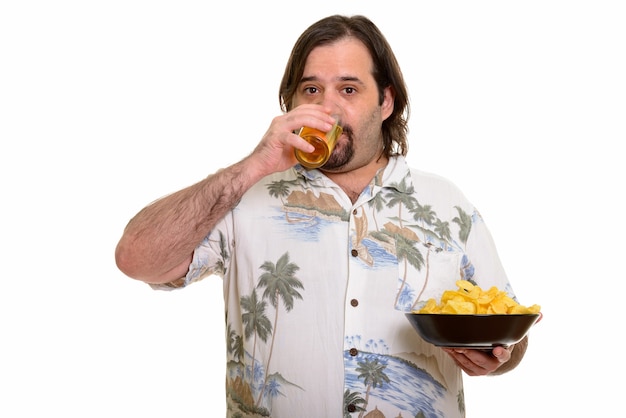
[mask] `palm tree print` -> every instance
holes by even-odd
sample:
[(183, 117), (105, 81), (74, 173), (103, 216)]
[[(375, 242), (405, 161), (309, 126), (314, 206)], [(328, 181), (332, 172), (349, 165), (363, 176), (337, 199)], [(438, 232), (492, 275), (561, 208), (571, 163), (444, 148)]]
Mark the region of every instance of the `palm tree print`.
[(459, 214), (459, 216), (452, 219), (452, 221), (459, 225), (460, 230), (459, 231), (459, 238), (461, 242), (465, 245), (469, 237), (471, 231), (471, 227), (472, 223), (471, 216), (466, 213), (463, 209), (456, 205), (455, 208)]
[(347, 388), (344, 393), (343, 400), (343, 406), (344, 404), (343, 413), (343, 418), (352, 418), (351, 412), (348, 411), (348, 406), (351, 405), (356, 409), (352, 412), (364, 412), (366, 409), (362, 406), (360, 406), (366, 402), (361, 396), (359, 392), (352, 392)]
[(384, 382), (390, 382), (389, 377), (384, 372), (386, 365), (382, 364), (376, 359), (372, 360), (366, 359), (367, 360), (358, 363), (356, 370), (359, 373), (358, 377), (363, 380), (363, 382), (366, 388), (365, 401), (363, 409), (360, 413), (358, 418), (362, 418), (367, 407), (370, 393), (375, 388), (383, 386)]
[(441, 220), (437, 218), (434, 224), (434, 229), (435, 233), (437, 233), (443, 243), (446, 243), (450, 241), (451, 237), (451, 233), (449, 225), (449, 223)]
[(227, 325), (227, 336), (228, 334), (227, 343), (227, 353), (231, 354), (234, 358), (240, 361), (244, 358), (244, 339), (233, 330), (231, 325), (229, 322)]
[(385, 206), (386, 202), (385, 198), (381, 192), (378, 192), (369, 202), (368, 200), (368, 204), (372, 209), (372, 217), (374, 220), (376, 231), (380, 230), (377, 222), (376, 213), (381, 211)]
[(461, 389), (457, 395), (457, 401), (459, 409), (459, 410), (463, 415), (465, 412), (465, 408), (464, 393)]
[(401, 294), (406, 284), (408, 268), (408, 263), (420, 271), (424, 263), (424, 260), (422, 255), (418, 248), (416, 248), (417, 241), (409, 239), (404, 236), (399, 234), (395, 234), (396, 250), (396, 255), (398, 262), (403, 261), (403, 266), (404, 264), (402, 282), (399, 288), (394, 302), (394, 306), (397, 306)]
[(269, 192), (270, 196), (276, 197), (280, 199), (282, 204), (284, 204), (283, 198), (289, 196), (290, 186), (296, 185), (296, 181), (289, 181), (282, 180), (278, 181), (275, 181), (267, 185), (267, 188)]
[[(270, 196), (276, 197), (280, 199), (282, 207), (285, 207), (285, 202), (284, 198), (288, 197), (290, 193), (290, 187), (296, 185), (297, 181), (293, 180), (289, 181), (283, 180), (275, 181), (267, 185)], [(304, 219), (290, 217), (290, 212), (287, 210), (285, 210), (285, 220), (290, 223), (293, 222), (299, 223), (304, 222), (310, 222), (312, 218)]]
[(436, 214), (433, 210), (431, 205), (422, 205), (417, 202), (414, 209), (412, 210), (413, 216), (416, 221), (421, 223), (423, 229), (426, 230), (426, 225), (432, 225), (433, 221), (436, 216)]
[(250, 296), (242, 296), (240, 299), (241, 308), (245, 311), (242, 315), (242, 322), (244, 325), (244, 333), (246, 341), (254, 335), (253, 350), (250, 375), (253, 383), (255, 375), (255, 359), (257, 342), (257, 338), (266, 343), (268, 337), (272, 331), (272, 324), (265, 314), (265, 309), (267, 304), (264, 300), (259, 301), (255, 290), (253, 290)]
[(237, 335), (234, 340), (233, 349), (232, 353), (234, 357), (235, 358), (240, 361), (244, 358), (245, 353), (244, 340), (242, 336), (238, 335)]
[(398, 219), (400, 228), (402, 228), (402, 208), (403, 206), (410, 210), (417, 204), (417, 200), (412, 195), (414, 190), (412, 186), (408, 187), (404, 178), (400, 183), (392, 183), (390, 189), (385, 197), (387, 198), (387, 205), (390, 209), (398, 204)]
[[(221, 258), (216, 264), (215, 268), (213, 270), (215, 273), (226, 274), (226, 266), (230, 257), (228, 251), (228, 249), (225, 236), (222, 231), (219, 231), (219, 242), (220, 254)], [(216, 240), (212, 240), (212, 242), (216, 242)]]
[(258, 405), (263, 395), (269, 372), (269, 367), (272, 355), (278, 321), (279, 303), (281, 300), (286, 311), (290, 312), (294, 306), (295, 299), (302, 299), (302, 295), (295, 289), (304, 289), (301, 281), (295, 277), (295, 273), (299, 270), (299, 266), (289, 261), (288, 251), (280, 257), (276, 264), (269, 261), (264, 262), (260, 268), (265, 271), (260, 277), (257, 288), (265, 288), (263, 295), (263, 299), (268, 301), (275, 309), (272, 338), (267, 363), (265, 368), (266, 374), (264, 385), (260, 392), (256, 403)]

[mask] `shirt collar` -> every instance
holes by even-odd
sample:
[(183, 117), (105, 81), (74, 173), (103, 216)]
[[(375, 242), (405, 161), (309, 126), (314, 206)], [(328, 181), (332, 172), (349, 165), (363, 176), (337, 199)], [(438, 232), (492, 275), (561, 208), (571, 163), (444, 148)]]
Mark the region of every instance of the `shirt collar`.
[[(414, 189), (409, 167), (404, 156), (399, 155), (390, 157), (387, 165), (379, 170), (370, 183), (370, 190), (382, 188), (392, 188), (401, 193), (412, 193)], [(307, 182), (320, 183), (327, 186), (329, 179), (320, 171), (316, 169), (307, 170), (301, 164), (297, 164), (293, 167), (297, 174), (303, 177)]]
[(399, 155), (390, 157), (388, 164), (384, 169), (381, 169), (373, 179), (374, 186), (385, 188), (392, 188), (401, 193), (413, 193), (414, 189), (410, 169), (404, 156)]

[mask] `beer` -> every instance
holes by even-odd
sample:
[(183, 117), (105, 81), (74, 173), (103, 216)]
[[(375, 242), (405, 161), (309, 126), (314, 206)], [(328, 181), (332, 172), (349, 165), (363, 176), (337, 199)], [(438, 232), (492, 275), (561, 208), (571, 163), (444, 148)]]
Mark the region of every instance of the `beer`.
[(328, 160), (333, 150), (338, 139), (341, 135), (343, 131), (342, 127), (336, 122), (332, 129), (327, 133), (306, 126), (300, 129), (298, 135), (316, 148), (310, 154), (295, 148), (295, 156), (302, 166), (309, 169), (323, 166)]

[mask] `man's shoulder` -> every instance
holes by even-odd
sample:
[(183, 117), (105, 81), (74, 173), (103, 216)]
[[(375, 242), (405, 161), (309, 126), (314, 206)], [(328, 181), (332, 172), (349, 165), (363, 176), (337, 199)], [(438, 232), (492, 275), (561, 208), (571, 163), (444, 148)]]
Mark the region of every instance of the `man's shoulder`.
[(404, 156), (395, 156), (390, 159), (390, 169), (386, 176), (388, 181), (396, 182), (401, 181), (412, 184), (414, 187), (418, 186), (426, 187), (430, 185), (437, 187), (452, 187), (456, 188), (456, 185), (448, 178), (440, 174), (433, 172), (417, 168), (409, 164)]

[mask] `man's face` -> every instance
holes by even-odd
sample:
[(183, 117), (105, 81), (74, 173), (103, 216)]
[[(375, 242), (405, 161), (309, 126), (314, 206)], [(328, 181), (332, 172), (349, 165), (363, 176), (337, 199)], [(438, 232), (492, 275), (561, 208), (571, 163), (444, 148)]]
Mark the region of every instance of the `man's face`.
[(356, 38), (348, 37), (331, 44), (318, 47), (312, 50), (306, 61), (303, 74), (294, 98), (294, 106), (310, 103), (321, 104), (334, 109), (341, 117), (343, 132), (329, 161), (324, 165), (323, 170), (331, 172), (343, 172), (364, 166), (380, 156), (383, 144), (381, 125), (393, 110), (393, 99), (389, 89), (385, 89), (385, 98), (383, 104), (379, 105), (379, 91), (372, 75), (373, 63), (367, 48)]

